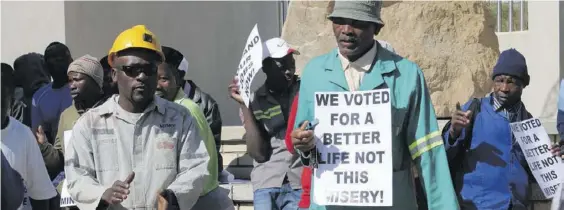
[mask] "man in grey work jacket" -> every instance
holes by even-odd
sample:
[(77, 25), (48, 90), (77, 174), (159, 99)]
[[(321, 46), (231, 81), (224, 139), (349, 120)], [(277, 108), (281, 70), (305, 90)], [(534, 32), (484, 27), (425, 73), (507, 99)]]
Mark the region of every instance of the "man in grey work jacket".
[(274, 209), (285, 210), (296, 210), (301, 195), (300, 178), (302, 171), (302, 165), (297, 155), (292, 155), (285, 146), (286, 127), (292, 101), (299, 88), (299, 84), (295, 75), (295, 61), (292, 54), (299, 54), (294, 50), (283, 40), (278, 37), (265, 41), (265, 50), (269, 52), (269, 56), (263, 60), (263, 71), (266, 75), (266, 81), (257, 91), (252, 94), (249, 108), (246, 107), (239, 93), (239, 89), (236, 78), (229, 87), (231, 97), (240, 104), (244, 126), (246, 131), (244, 138), (247, 144), (247, 150), (249, 154), (255, 161), (254, 167), (251, 176), (254, 192), (254, 210), (270, 210)]
[(156, 209), (158, 200), (159, 207), (165, 206), (161, 209), (192, 209), (203, 190), (205, 180), (210, 177), (207, 168), (209, 161), (209, 155), (193, 119), (186, 108), (158, 97), (154, 96), (157, 84), (157, 66), (165, 59), (156, 36), (142, 25), (138, 25), (122, 32), (116, 39), (109, 53), (108, 60), (112, 68), (112, 79), (118, 83), (119, 95), (113, 96), (100, 106), (92, 109), (82, 115), (73, 128), (71, 138), (66, 149), (65, 166), (69, 193), (80, 209), (108, 208), (113, 209)]

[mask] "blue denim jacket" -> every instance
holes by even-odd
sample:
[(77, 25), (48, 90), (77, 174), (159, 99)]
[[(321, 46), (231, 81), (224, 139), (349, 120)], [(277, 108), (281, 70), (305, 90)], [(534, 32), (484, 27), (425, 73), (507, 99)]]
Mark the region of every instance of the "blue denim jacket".
[[(514, 139), (510, 130), (509, 121), (503, 113), (494, 111), (493, 100), (492, 96), (487, 96), (481, 100), (481, 111), (476, 117), (472, 133), (472, 141), (468, 150), (461, 169), (456, 172), (455, 185), (455, 189), (462, 199), (461, 206), (465, 209), (508, 209), (512, 204), (512, 209), (525, 209), (528, 205), (528, 199), (530, 191), (529, 184), (530, 172), (524, 155), (519, 145)], [(449, 159), (453, 158), (457, 153), (463, 139), (465, 131), (463, 131), (461, 136), (452, 144), (448, 143), (449, 136), (449, 132), (444, 133), (445, 145)], [(530, 118), (530, 115), (523, 106), (524, 118)], [(467, 110), (471, 100), (463, 106), (462, 110)]]

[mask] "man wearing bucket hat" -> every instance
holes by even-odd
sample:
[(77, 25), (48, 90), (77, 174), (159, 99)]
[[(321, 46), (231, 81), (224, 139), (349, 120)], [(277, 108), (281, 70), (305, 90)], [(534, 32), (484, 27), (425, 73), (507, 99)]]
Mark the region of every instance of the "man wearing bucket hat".
[(157, 66), (165, 60), (156, 36), (143, 25), (137, 25), (119, 34), (108, 54), (108, 62), (112, 68), (112, 79), (118, 83), (119, 95), (113, 95), (103, 104), (86, 112), (74, 125), (65, 155), (65, 171), (70, 195), (80, 209), (108, 208), (113, 209), (152, 209), (164, 207), (168, 209), (192, 209), (203, 190), (205, 180), (209, 178), (207, 167), (210, 158), (194, 121), (186, 108), (155, 96), (157, 81)]
[(297, 209), (301, 192), (300, 177), (303, 168), (298, 156), (290, 153), (284, 143), (284, 139), (291, 103), (299, 88), (299, 82), (295, 73), (295, 61), (292, 55), (300, 53), (291, 48), (285, 40), (278, 38), (271, 38), (264, 43), (265, 57), (263, 61), (263, 71), (266, 75), (266, 81), (258, 90), (251, 94), (249, 108), (246, 107), (239, 93), (238, 80), (234, 79), (229, 86), (230, 95), (240, 106), (240, 113), (246, 132), (243, 138), (246, 142), (249, 155), (254, 159), (254, 167), (251, 173), (251, 180), (254, 192), (253, 201), (255, 210), (265, 210), (278, 209), (282, 210)]
[[(363, 91), (386, 88), (390, 88), (392, 126), (392, 143), (393, 193), (387, 198), (392, 200), (392, 206), (380, 207), (375, 206), (357, 207), (336, 204), (323, 206), (316, 204), (324, 198), (315, 196), (316, 188), (315, 176), (312, 180), (312, 200), (310, 209), (394, 209), (401, 210), (418, 208), (414, 192), (411, 166), (415, 163), (420, 173), (428, 203), (427, 209), (459, 209), (450, 177), (447, 159), (431, 99), (421, 69), (414, 63), (384, 48), (374, 37), (383, 28), (384, 23), (380, 17), (382, 1), (335, 1), (333, 12), (329, 15), (333, 28), (338, 47), (330, 52), (312, 59), (303, 70), (294, 130), (291, 135), (293, 144), (305, 163), (315, 167), (319, 162), (316, 155), (311, 155), (315, 151), (314, 131), (304, 129), (308, 122), (314, 120), (314, 98), (316, 92), (340, 91), (344, 92)], [(372, 186), (376, 189), (380, 186)]]

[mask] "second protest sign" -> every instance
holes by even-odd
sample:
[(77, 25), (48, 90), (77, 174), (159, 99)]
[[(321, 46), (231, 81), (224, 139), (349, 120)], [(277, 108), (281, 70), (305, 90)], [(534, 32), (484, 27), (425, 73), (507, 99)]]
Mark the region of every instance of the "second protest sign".
[(540, 120), (536, 118), (533, 118), (519, 122), (511, 123), (511, 129), (516, 140), (520, 146), (527, 161), (531, 171), (543, 193), (546, 198), (552, 198), (556, 192), (562, 180), (562, 163), (560, 157), (553, 156), (550, 150), (551, 146), (550, 139)]
[(392, 142), (391, 127), (392, 119), (391, 115), (390, 92), (388, 88), (378, 90), (350, 92), (319, 92), (315, 94), (315, 117), (319, 122), (315, 129), (318, 165), (314, 172), (314, 199), (316, 203), (323, 205), (362, 206), (392, 206), (393, 196)]

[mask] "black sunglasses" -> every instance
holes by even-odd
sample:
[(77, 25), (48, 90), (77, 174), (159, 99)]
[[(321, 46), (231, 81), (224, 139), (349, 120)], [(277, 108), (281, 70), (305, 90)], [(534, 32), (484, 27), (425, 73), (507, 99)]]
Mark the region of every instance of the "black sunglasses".
[(148, 76), (152, 76), (156, 74), (158, 69), (158, 66), (155, 64), (143, 64), (145, 65), (141, 65), (121, 66), (117, 68), (124, 72), (127, 76), (131, 77), (135, 77), (139, 76), (139, 74), (143, 73)]

